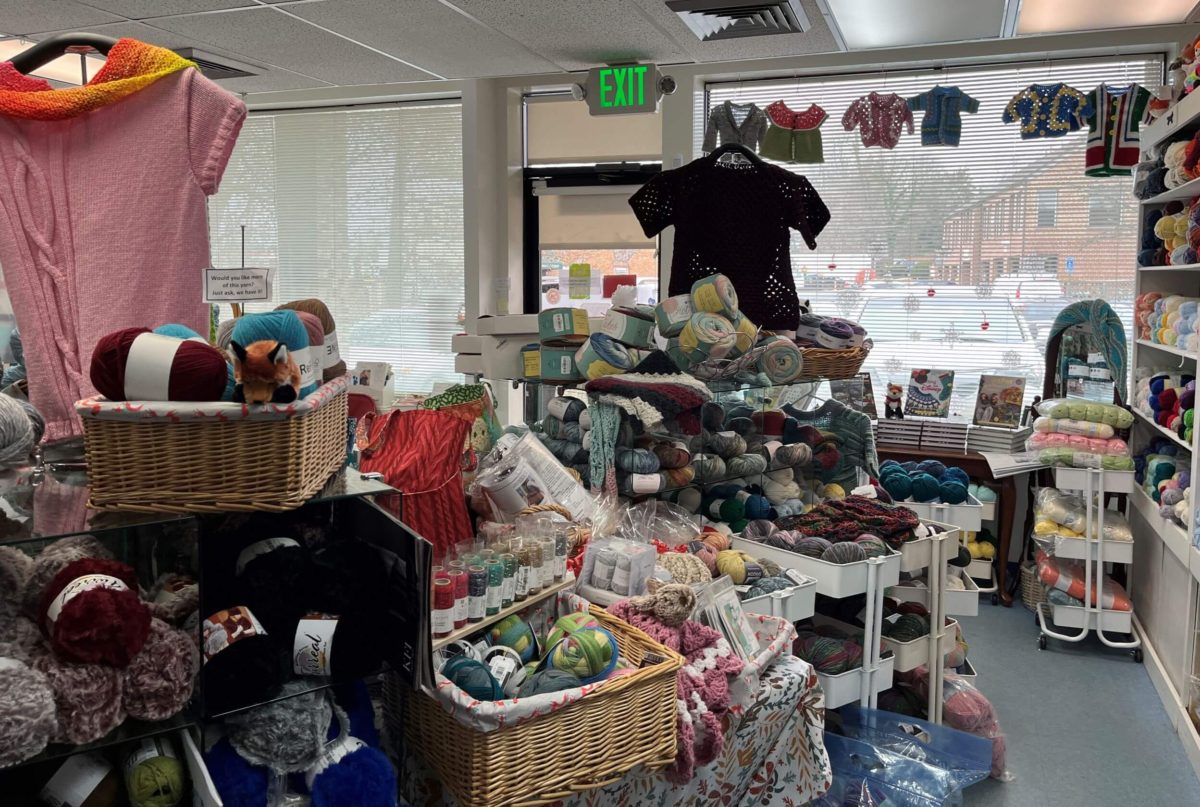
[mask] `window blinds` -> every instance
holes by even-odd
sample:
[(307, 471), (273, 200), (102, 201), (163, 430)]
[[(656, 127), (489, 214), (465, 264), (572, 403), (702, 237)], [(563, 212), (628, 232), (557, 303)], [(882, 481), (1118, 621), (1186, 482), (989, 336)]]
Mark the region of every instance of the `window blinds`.
[[(1086, 129), (1057, 138), (1020, 140), (1018, 124), (1002, 124), (1001, 115), (1012, 96), (1030, 84), (1064, 82), (1086, 93), (1103, 81), (1115, 86), (1135, 82), (1152, 89), (1161, 81), (1163, 65), (1160, 57), (1087, 60), (707, 85), (706, 104), (755, 102), (761, 109), (779, 99), (799, 113), (815, 102), (830, 115), (822, 127), (825, 163), (783, 166), (808, 177), (832, 211), (832, 220), (812, 252), (792, 233), (792, 264), (801, 299), (810, 298), (816, 313), (861, 319), (876, 340), (867, 362), (879, 398), (887, 381), (906, 384), (912, 367), (957, 369), (952, 410), (970, 419), (980, 374), (1026, 375), (1027, 399), (1041, 392), (1045, 342), (1055, 314), (1069, 301), (1106, 298), (1129, 327), (1132, 316), (1138, 209), (1129, 178), (1090, 179), (1083, 176)], [(858, 131), (844, 132), (840, 120), (852, 101), (869, 92), (913, 97), (936, 86), (956, 86), (980, 102), (978, 114), (964, 114), (960, 147), (921, 147), (922, 112), (914, 113), (916, 134), (903, 133), (896, 150), (864, 149)], [(699, 154), (706, 112), (696, 109), (695, 151)]]
[(450, 337), (459, 332), (464, 301), (461, 106), (453, 101), (372, 108), (254, 113), (247, 119), (218, 193), (209, 205), (213, 266), (241, 266), (244, 226), (245, 265), (277, 268), (273, 303), (248, 306), (252, 310), (267, 310), (284, 301), (308, 297), (323, 298), (337, 321), (341, 355), (351, 368), (358, 361), (387, 361), (393, 366), (397, 391), (429, 392), (436, 381), (462, 381), (454, 371)]

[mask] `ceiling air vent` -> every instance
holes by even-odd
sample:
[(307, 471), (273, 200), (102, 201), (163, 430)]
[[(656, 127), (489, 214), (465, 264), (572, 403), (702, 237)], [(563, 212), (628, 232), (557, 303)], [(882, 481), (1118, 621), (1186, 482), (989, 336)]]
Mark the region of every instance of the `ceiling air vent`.
[(668, 0), (666, 4), (671, 11), (675, 12), (701, 41), (711, 41), (778, 34), (805, 33), (810, 27), (810, 22), (798, 0)]
[(204, 76), (214, 81), (250, 76), (259, 74), (262, 70), (255, 66), (212, 54), (194, 48), (186, 47), (175, 49), (177, 54), (196, 63)]

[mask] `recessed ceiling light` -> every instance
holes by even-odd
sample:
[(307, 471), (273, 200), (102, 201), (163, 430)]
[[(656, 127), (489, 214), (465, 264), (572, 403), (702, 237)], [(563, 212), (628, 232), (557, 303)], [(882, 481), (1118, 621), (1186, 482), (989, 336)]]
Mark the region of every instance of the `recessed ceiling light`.
[(1000, 34), (1005, 0), (890, 0), (886, 4), (873, 0), (826, 0), (850, 49), (854, 50), (995, 38)]
[[(84, 57), (82, 66), (78, 54), (68, 54), (53, 60), (33, 71), (32, 75), (65, 84), (78, 85), (84, 83), (83, 70), (87, 69), (87, 80), (91, 79), (105, 63), (105, 57), (98, 54), (91, 54)], [(0, 40), (0, 61), (10, 61), (15, 55), (28, 49), (37, 43), (24, 39)]]
[(1095, 30), (1182, 23), (1196, 4), (1196, 0), (1098, 0), (1022, 0), (1017, 28), (1017, 34), (1035, 34)]

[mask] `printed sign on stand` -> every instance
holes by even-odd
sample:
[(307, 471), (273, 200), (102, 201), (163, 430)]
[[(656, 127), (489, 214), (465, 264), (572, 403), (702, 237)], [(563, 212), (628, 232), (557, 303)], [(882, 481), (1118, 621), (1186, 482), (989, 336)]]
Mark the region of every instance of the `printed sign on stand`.
[(235, 303), (271, 300), (273, 283), (276, 270), (272, 268), (245, 267), (237, 268), (219, 268), (209, 267), (204, 270), (205, 285), (204, 294), (204, 303)]

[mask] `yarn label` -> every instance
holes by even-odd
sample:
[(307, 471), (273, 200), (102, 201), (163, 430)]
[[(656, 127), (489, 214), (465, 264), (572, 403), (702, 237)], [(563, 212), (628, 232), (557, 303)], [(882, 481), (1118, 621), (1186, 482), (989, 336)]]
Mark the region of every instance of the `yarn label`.
[(133, 751), (126, 758), (123, 769), (126, 779), (132, 776), (137, 767), (148, 760), (158, 757), (178, 758), (171, 746), (169, 739), (162, 737), (147, 739), (143, 739)]
[(182, 339), (151, 333), (144, 333), (137, 336), (131, 344), (125, 361), (124, 392), (128, 401), (169, 401), (169, 387), (173, 362), (177, 352), (183, 343)]
[(76, 807), (84, 803), (112, 770), (108, 762), (97, 753), (86, 753), (73, 755), (64, 762), (41, 790), (40, 797), (43, 802), (52, 807)]
[(564, 421), (568, 410), (575, 401), (579, 401), (583, 403), (580, 399), (567, 396), (562, 396), (552, 399), (547, 405), (547, 410), (549, 414), (557, 420)]
[(240, 576), (248, 564), (257, 557), (267, 554), (279, 548), (288, 547), (300, 547), (299, 543), (294, 539), (286, 537), (273, 537), (252, 543), (239, 553), (236, 563), (235, 573)]
[(116, 591), (129, 591), (128, 586), (118, 578), (101, 574), (90, 574), (76, 578), (65, 585), (61, 591), (54, 598), (47, 608), (46, 619), (51, 624), (55, 623), (62, 610), (70, 600), (86, 591), (97, 589), (108, 589)]
[(454, 628), (454, 608), (448, 609), (432, 609), (431, 614), (431, 630), (434, 636), (438, 637), (450, 635)]
[(289, 354), (296, 363), (300, 373), (300, 386), (304, 387), (316, 384), (321, 380), (321, 355), (314, 353), (314, 349), (310, 346), (302, 349), (290, 350)]
[(648, 474), (632, 473), (627, 477), (633, 494), (647, 494), (659, 491), (661, 484), (661, 479), (658, 473)]
[(300, 619), (294, 636), (292, 657), (294, 671), (297, 675), (308, 676), (331, 676), (331, 650), (332, 640), (338, 624), (338, 617), (322, 613), (310, 613)]
[(452, 617), (455, 624), (460, 625), (468, 619), (468, 597), (458, 597), (455, 601), (452, 611)]
[(324, 353), (322, 368), (330, 367), (341, 361), (336, 330), (333, 330), (325, 334)]
[(222, 269), (210, 267), (204, 270), (204, 302), (209, 303), (263, 301), (269, 301), (272, 296), (272, 286), (276, 270), (272, 268), (261, 268), (249, 267)]
[(611, 587), (613, 591), (619, 593), (623, 591), (628, 591), (630, 578), (631, 564), (625, 564), (617, 563), (613, 572)]
[(505, 602), (511, 603), (515, 598), (516, 586), (516, 580), (515, 576), (506, 576), (503, 581), (501, 589), (501, 593), (502, 603)]
[(266, 631), (249, 609), (242, 605), (219, 611), (205, 619), (202, 626), (202, 652), (206, 663), (227, 647), (243, 639), (255, 636), (266, 636)]
[(305, 773), (305, 781), (310, 791), (315, 779), (331, 766), (338, 764), (344, 757), (360, 749), (367, 747), (363, 740), (345, 734), (326, 744), (314, 763)]
[(471, 595), (468, 601), (468, 620), (474, 622), (480, 621), (485, 617), (487, 599), (485, 595)]
[(530, 566), (523, 563), (518, 568), (515, 580), (515, 593), (517, 597), (524, 599), (528, 595), (529, 589)]
[(492, 610), (501, 608), (502, 596), (502, 584), (500, 585), (489, 585), (487, 589), (485, 604), (486, 610)]

